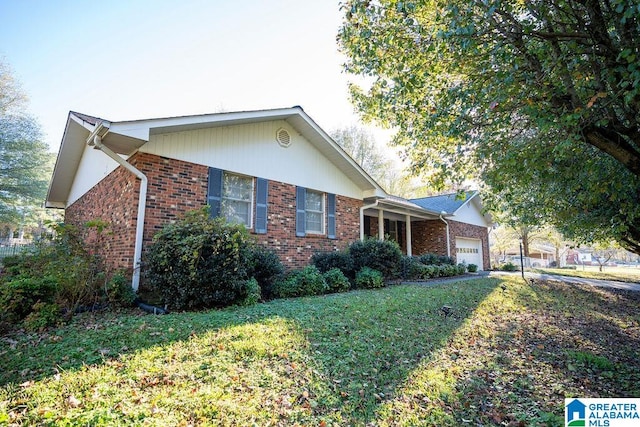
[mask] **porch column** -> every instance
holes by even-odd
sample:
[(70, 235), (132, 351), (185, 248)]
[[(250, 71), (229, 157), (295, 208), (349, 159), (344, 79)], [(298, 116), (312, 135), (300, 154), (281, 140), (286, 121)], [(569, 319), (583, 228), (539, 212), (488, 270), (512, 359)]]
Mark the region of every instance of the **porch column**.
[(412, 249), (411, 230), (411, 226), (410, 215), (406, 214), (406, 240), (407, 248), (406, 253), (407, 251), (407, 256), (412, 256)]
[(379, 240), (383, 241), (384, 239), (384, 216), (383, 211), (382, 209), (378, 209), (378, 234)]

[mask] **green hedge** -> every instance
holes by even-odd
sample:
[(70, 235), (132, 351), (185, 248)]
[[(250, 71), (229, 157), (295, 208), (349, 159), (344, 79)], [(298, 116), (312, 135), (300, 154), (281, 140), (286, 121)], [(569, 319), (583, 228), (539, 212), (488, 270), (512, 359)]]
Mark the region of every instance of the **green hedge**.
[(145, 255), (144, 266), (145, 286), (161, 295), (164, 303), (171, 309), (177, 310), (222, 307), (245, 302), (252, 290), (249, 281), (249, 270), (253, 267), (250, 248), (252, 244), (249, 234), (244, 225), (226, 223), (223, 218), (210, 218), (207, 208), (187, 213), (183, 219), (172, 224), (166, 225), (154, 238)]

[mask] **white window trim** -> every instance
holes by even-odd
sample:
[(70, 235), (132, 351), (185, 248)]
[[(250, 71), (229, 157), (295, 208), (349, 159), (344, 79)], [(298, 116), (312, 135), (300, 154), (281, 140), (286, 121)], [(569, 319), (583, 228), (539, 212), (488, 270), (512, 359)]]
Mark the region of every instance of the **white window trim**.
[(247, 200), (230, 197), (225, 196), (225, 186), (224, 184), (226, 175), (236, 176), (242, 178), (251, 180), (251, 188), (249, 200), (249, 207), (248, 224), (242, 223), (247, 229), (253, 229), (254, 218), (253, 217), (254, 213), (255, 195), (255, 181), (254, 177), (249, 176), (225, 171), (223, 171), (222, 183), (221, 206), (221, 215), (224, 216), (227, 222), (231, 222), (224, 212), (224, 200), (234, 201), (247, 202)]
[[(313, 189), (305, 189), (307, 195), (305, 198), (305, 233), (315, 235), (324, 235), (326, 228), (326, 193), (319, 191), (311, 190)], [(308, 200), (308, 193), (313, 193), (321, 195), (322, 207), (322, 211), (309, 210), (306, 206), (306, 200)], [(321, 230), (319, 231), (311, 230), (307, 229), (306, 218), (308, 218), (308, 212), (316, 213), (320, 213), (321, 221)]]

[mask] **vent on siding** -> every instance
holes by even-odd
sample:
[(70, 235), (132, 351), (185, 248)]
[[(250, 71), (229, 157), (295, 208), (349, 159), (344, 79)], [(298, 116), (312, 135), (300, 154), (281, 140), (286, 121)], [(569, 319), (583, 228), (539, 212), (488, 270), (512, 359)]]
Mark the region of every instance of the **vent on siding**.
[(279, 144), (284, 147), (288, 147), (291, 143), (291, 137), (289, 133), (286, 129), (282, 128), (281, 128), (276, 131), (276, 139)]

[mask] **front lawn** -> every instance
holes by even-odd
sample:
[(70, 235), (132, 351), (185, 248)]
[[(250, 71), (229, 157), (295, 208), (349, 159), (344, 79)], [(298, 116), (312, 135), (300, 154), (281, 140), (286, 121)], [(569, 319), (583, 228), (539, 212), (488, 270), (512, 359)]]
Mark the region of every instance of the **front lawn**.
[[(31, 425), (340, 425), (561, 425), (565, 396), (612, 397), (637, 397), (640, 393), (640, 360), (636, 357), (640, 342), (640, 293), (549, 283), (526, 284), (514, 276), (434, 285), (399, 285), (377, 290), (277, 301), (250, 307), (163, 316), (144, 315), (136, 311), (86, 314), (76, 317), (70, 325), (46, 333), (3, 337), (0, 343), (0, 422)], [(451, 306), (451, 316), (443, 316), (442, 305)]]

